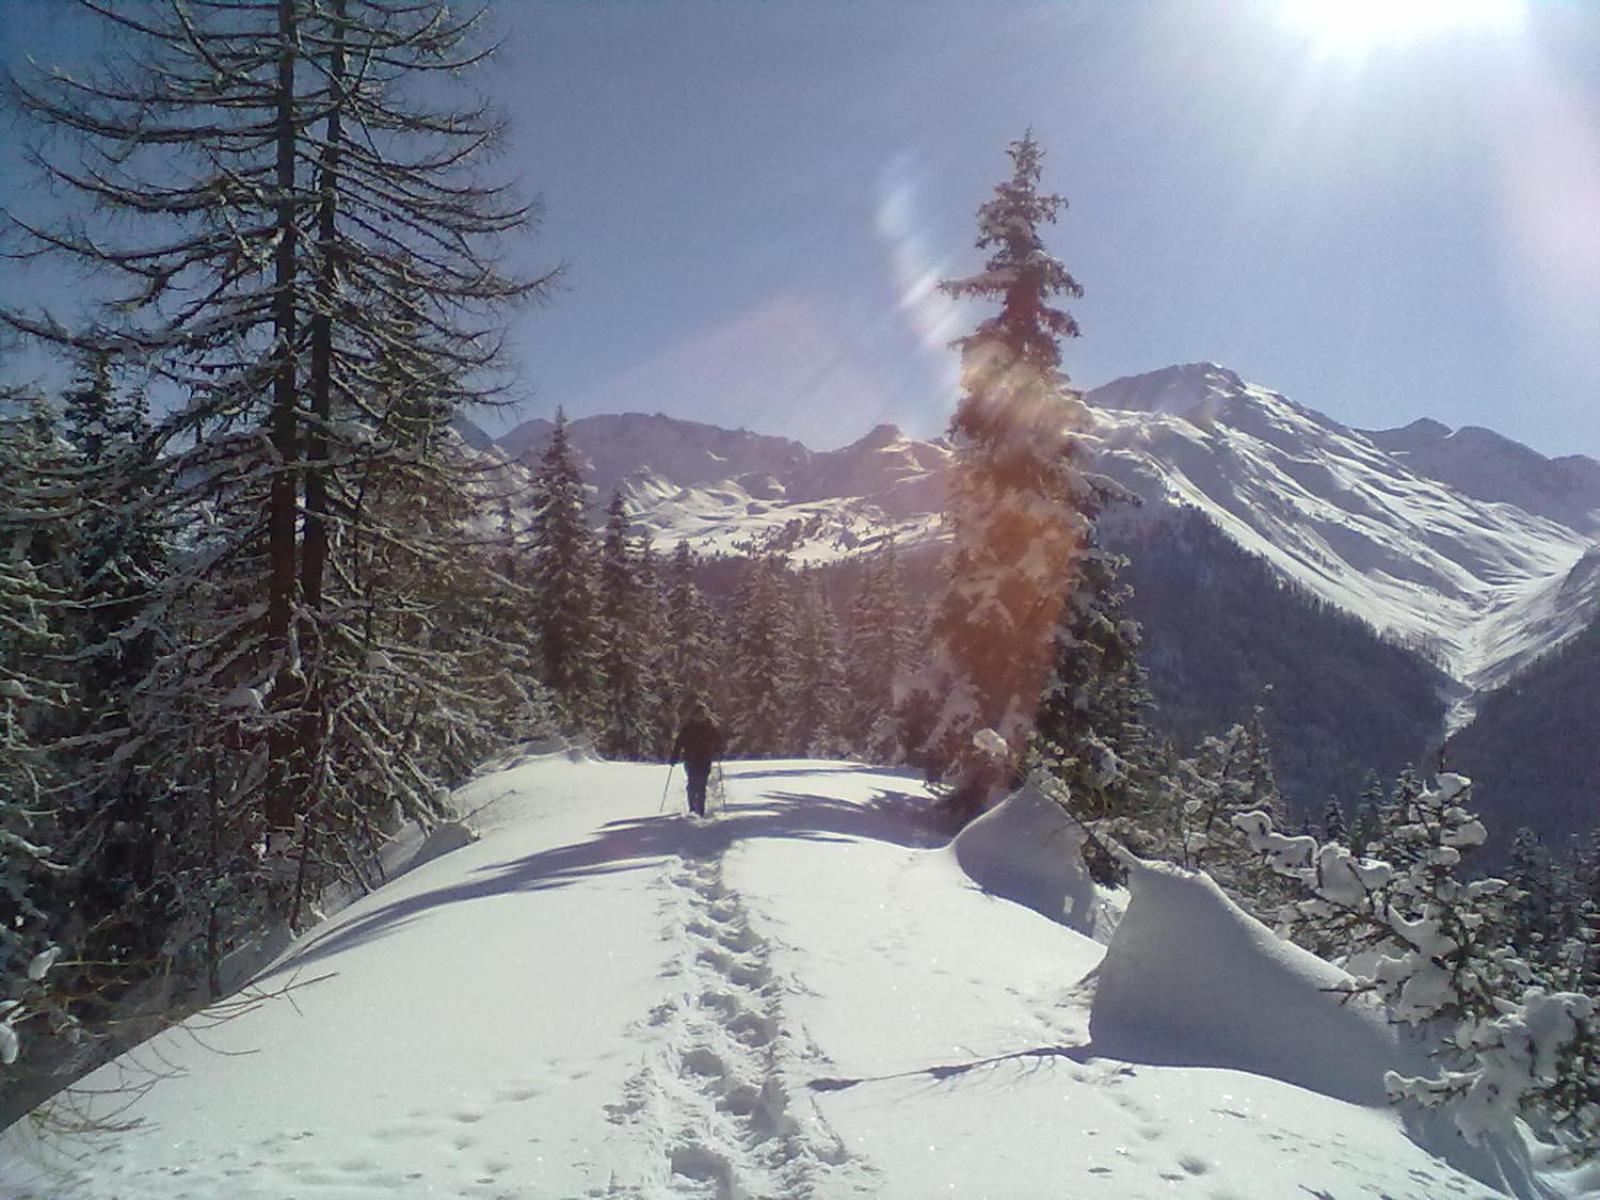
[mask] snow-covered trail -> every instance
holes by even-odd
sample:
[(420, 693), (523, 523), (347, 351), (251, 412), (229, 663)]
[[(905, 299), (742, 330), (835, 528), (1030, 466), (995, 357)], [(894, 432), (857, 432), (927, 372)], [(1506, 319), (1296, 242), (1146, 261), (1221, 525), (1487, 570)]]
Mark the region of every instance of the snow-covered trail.
[[(485, 775), (457, 794), (482, 839), (419, 867), (305, 935), (261, 982), (321, 979), (216, 1026), (173, 1030), (84, 1082), (95, 1089), (154, 1082), (125, 1115), (146, 1122), (134, 1131), (41, 1144), (20, 1126), (0, 1135), (0, 1196), (63, 1200), (374, 1200), (381, 1196), (459, 1197), (468, 1200), (893, 1198), (1282, 1200), (1299, 1195), (1417, 1200), (1492, 1194), (1414, 1146), (1390, 1110), (1359, 1107), (1259, 1075), (1096, 1056), (1089, 1040), (1088, 975), (1104, 954), (1097, 942), (978, 888), (927, 830), (924, 791), (908, 776), (839, 762), (729, 763), (726, 810), (706, 824), (658, 809), (664, 768), (544, 757)], [(90, 1099), (102, 1114), (124, 1097)]]
[(618, 1128), (611, 1157), (616, 1164), (601, 1195), (626, 1197), (702, 1193), (720, 1200), (746, 1200), (759, 1196), (873, 1195), (863, 1164), (853, 1160), (804, 1091), (794, 1092), (794, 1072), (817, 1056), (798, 1036), (785, 1011), (785, 997), (800, 986), (774, 969), (772, 947), (740, 893), (726, 884), (723, 857), (734, 840), (727, 827), (708, 823), (688, 829), (684, 853), (668, 861), (661, 876), (662, 943), (671, 954), (662, 972), (672, 985), (670, 994), (637, 1022), (630, 1033), (640, 1049), (640, 1065), (607, 1115)]

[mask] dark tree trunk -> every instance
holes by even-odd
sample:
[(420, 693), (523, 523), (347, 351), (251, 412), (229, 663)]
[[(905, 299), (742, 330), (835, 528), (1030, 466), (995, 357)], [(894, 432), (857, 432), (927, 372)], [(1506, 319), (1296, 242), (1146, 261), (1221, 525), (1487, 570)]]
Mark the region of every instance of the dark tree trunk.
[(331, 415), (333, 306), (337, 303), (338, 279), (336, 218), (340, 162), (341, 116), (345, 71), (344, 32), (345, 0), (335, 0), (333, 11), (335, 30), (330, 66), (331, 103), (326, 123), (325, 141), (319, 163), (318, 236), (316, 308), (311, 325), (310, 370), (311, 416), (306, 445), (306, 513), (302, 570), (303, 596), (310, 609), (321, 607), (329, 534), (327, 525), (328, 495), (325, 474), (327, 455), (327, 430)]
[(297, 380), (295, 280), (297, 242), (295, 187), (296, 134), (294, 104), (297, 30), (295, 0), (278, 0), (279, 39), (276, 179), (278, 191), (273, 313), (275, 352), (271, 438), (279, 461), (271, 483), (269, 517), (269, 587), (267, 617), (267, 652), (279, 659), (272, 706), (274, 719), (269, 738), (271, 784), (264, 799), (265, 821), (270, 830), (292, 829), (299, 804), (295, 720), (300, 688), (289, 652), (297, 569), (297, 433), (296, 390)]
[[(336, 227), (346, 60), (344, 49), (345, 0), (334, 0), (335, 33), (329, 67), (331, 100), (325, 128), (325, 141), (318, 166), (317, 253), (316, 301), (310, 329), (310, 416), (305, 445), (305, 519), (301, 567), (301, 594), (308, 610), (314, 613), (322, 607), (325, 571), (329, 554), (328, 433), (332, 410), (333, 338), (334, 310), (339, 294), (338, 240)], [(323, 648), (319, 642), (301, 639), (307, 690), (297, 752), (307, 776), (306, 787), (312, 790), (325, 739), (326, 681), (320, 658)], [(302, 812), (309, 810), (314, 798), (309, 795), (302, 798)], [(299, 909), (299, 887), (294, 906)]]

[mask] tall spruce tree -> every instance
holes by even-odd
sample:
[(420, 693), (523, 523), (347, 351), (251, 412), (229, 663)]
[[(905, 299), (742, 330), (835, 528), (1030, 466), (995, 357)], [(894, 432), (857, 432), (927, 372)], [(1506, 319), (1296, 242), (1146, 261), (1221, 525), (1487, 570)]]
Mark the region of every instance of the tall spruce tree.
[(69, 649), (63, 617), (72, 592), (75, 539), (70, 500), (49, 482), (60, 454), (52, 415), (40, 398), (0, 395), (0, 914), (0, 1090), (7, 1086), (30, 1037), (71, 1018), (47, 980), (30, 969), (49, 946), (66, 913), (54, 900), (55, 880), (69, 869), (57, 841), (62, 831), (61, 783), (47, 748), (76, 700), (72, 677), (61, 665)]
[(96, 1003), (107, 1001), (158, 968), (174, 898), (161, 873), (172, 858), (177, 829), (163, 803), (149, 748), (135, 733), (135, 699), (159, 655), (161, 628), (143, 616), (168, 569), (173, 550), (159, 522), (148, 519), (159, 503), (148, 446), (152, 430), (143, 386), (117, 386), (108, 354), (86, 355), (63, 399), (63, 430), (70, 452), (56, 481), (74, 494), (80, 538), (74, 594), (69, 618), (75, 719), (51, 747), (62, 779), (62, 852), (71, 869), (57, 881), (76, 918), (62, 939), (73, 944), (71, 991)]
[[(955, 453), (945, 522), (954, 542), (946, 567), (946, 583), (933, 620), (934, 660), (916, 687), (940, 706), (923, 746), (923, 758), (952, 786), (951, 803), (960, 814), (975, 812), (995, 789), (1010, 782), (1034, 722), (1070, 587), (1077, 578), (1103, 491), (1081, 470), (1081, 435), (1089, 427), (1089, 414), (1061, 368), (1060, 339), (1079, 336), (1078, 324), (1053, 298), (1083, 294), (1063, 264), (1045, 250), (1039, 228), (1056, 220), (1067, 201), (1039, 190), (1043, 152), (1030, 133), (1009, 147), (1013, 173), (978, 210), (978, 247), (991, 253), (982, 273), (940, 285), (952, 298), (997, 301), (1001, 310), (954, 344), (962, 353), (962, 396), (949, 430)], [(973, 744), (974, 734), (986, 727), (997, 731), (1009, 747), (1011, 762), (997, 765)]]
[(720, 652), (716, 615), (695, 581), (697, 560), (687, 540), (679, 540), (666, 570), (665, 597), (668, 642), (666, 686), (670, 689), (670, 708), (675, 718), (681, 718), (684, 705), (695, 696), (711, 700)]
[(599, 700), (599, 743), (604, 754), (634, 760), (645, 756), (653, 741), (649, 721), (649, 673), (646, 616), (646, 592), (630, 535), (629, 516), (625, 499), (619, 489), (614, 491), (609, 502), (599, 564), (599, 670), (603, 688)]
[(643, 528), (637, 535), (634, 548), (639, 599), (638, 617), (642, 655), (641, 665), (643, 694), (641, 723), (642, 753), (651, 759), (665, 759), (669, 755), (676, 731), (676, 713), (671, 675), (672, 648), (664, 634), (670, 627), (668, 597), (661, 564), (649, 528)]
[(594, 539), (587, 521), (588, 501), (575, 449), (571, 445), (564, 412), (558, 409), (550, 440), (542, 454), (532, 482), (534, 507), (529, 536), (529, 574), (537, 597), (538, 641), (543, 668), (542, 681), (558, 701), (569, 731), (593, 726), (601, 682), (597, 620), (598, 602)]
[(817, 574), (813, 572), (796, 581), (796, 626), (793, 652), (794, 702), (789, 743), (790, 751), (803, 757), (842, 758), (847, 753), (845, 672), (836, 618)]
[(898, 762), (904, 751), (896, 708), (895, 685), (911, 663), (910, 615), (900, 576), (899, 558), (892, 541), (867, 561), (850, 608), (846, 670), (848, 727), (853, 733), (854, 749), (872, 762)]
[(731, 662), (728, 709), (732, 722), (731, 748), (743, 756), (762, 757), (787, 753), (792, 747), (793, 732), (795, 619), (789, 585), (787, 563), (780, 555), (770, 554), (746, 561), (727, 629)]
[(1152, 702), (1144, 670), (1136, 658), (1141, 637), (1137, 623), (1124, 617), (1122, 609), (1130, 590), (1116, 581), (1123, 560), (1095, 545), (1092, 539), (1081, 555), (1076, 573), (1069, 578), (1054, 646), (1053, 667), (1041, 698), (1029, 757), (1066, 785), (1070, 808), (1081, 820), (1133, 817), (1151, 792), (1155, 781), (1154, 746), (1143, 719)]
[(1324, 808), (1322, 819), (1322, 841), (1349, 845), (1351, 839), (1349, 828), (1344, 816), (1343, 808), (1336, 796), (1330, 796)]
[[(39, 156), (50, 183), (109, 214), (92, 232), (67, 205), (62, 220), (16, 221), (29, 248), (102, 270), (121, 291), (90, 325), (72, 330), (33, 308), (0, 309), (0, 323), (86, 355), (137, 358), (166, 402), (137, 455), (138, 479), (121, 476), (107, 526), (182, 531), (182, 543), (134, 619), (160, 628), (160, 647), (132, 692), (128, 737), (161, 787), (162, 818), (186, 835), (165, 872), (176, 910), (166, 940), (181, 975), (198, 947), (215, 987), (217, 961), (239, 931), (268, 914), (294, 919), (308, 888), (351, 861), (398, 812), (431, 820), (441, 791), (486, 734), (463, 626), (450, 629), (441, 592), (468, 556), (444, 552), (470, 538), (472, 473), (442, 428), (462, 405), (492, 398), (500, 309), (545, 294), (551, 277), (515, 278), (502, 271), (504, 239), (525, 232), (534, 212), (478, 173), (501, 128), (479, 101), (453, 102), (449, 79), (483, 61), (476, 20), (439, 0), (282, 0), (261, 4), (154, 5), (126, 11), (92, 4), (120, 58), (74, 78), (37, 72), (12, 84), (19, 111), (56, 138)], [(85, 447), (106, 430), (83, 424)]]
[(1361, 794), (1349, 829), (1350, 847), (1358, 857), (1364, 855), (1381, 837), (1383, 826), (1383, 811), (1385, 803), (1385, 794), (1382, 782), (1376, 771), (1369, 770), (1365, 778)]
[(1524, 960), (1546, 969), (1557, 963), (1564, 943), (1563, 914), (1558, 891), (1554, 862), (1535, 832), (1524, 825), (1515, 832), (1506, 860), (1505, 879), (1510, 886), (1505, 898), (1508, 940)]

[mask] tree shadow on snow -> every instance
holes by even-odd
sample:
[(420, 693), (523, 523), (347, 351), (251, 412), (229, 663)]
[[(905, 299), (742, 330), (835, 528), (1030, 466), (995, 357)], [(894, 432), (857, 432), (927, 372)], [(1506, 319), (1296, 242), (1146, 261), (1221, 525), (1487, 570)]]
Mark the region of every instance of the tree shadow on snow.
[(936, 829), (928, 800), (908, 794), (880, 789), (866, 802), (847, 802), (826, 795), (783, 791), (766, 792), (755, 802), (742, 803), (701, 823), (676, 813), (612, 821), (588, 839), (478, 868), (468, 879), (396, 900), (310, 940), (260, 978), (290, 972), (390, 934), (442, 906), (500, 895), (556, 889), (584, 881), (655, 867), (668, 857), (709, 858), (740, 841), (775, 838), (795, 841), (836, 843), (862, 839), (928, 849), (946, 840)]
[(961, 1079), (974, 1072), (1013, 1066), (1029, 1071), (1038, 1070), (1062, 1058), (1081, 1064), (1095, 1057), (1092, 1045), (1076, 1046), (1063, 1045), (1035, 1047), (948, 1064), (940, 1064), (875, 1076), (845, 1077), (821, 1077), (811, 1080), (807, 1085), (812, 1091), (825, 1092), (843, 1091), (867, 1084), (922, 1079), (935, 1083), (943, 1083)]
[(924, 780), (923, 773), (912, 769), (889, 767), (880, 767), (861, 764), (841, 763), (837, 765), (819, 765), (811, 767), (761, 768), (756, 763), (757, 769), (725, 770), (726, 779), (751, 779), (860, 774), (906, 779), (921, 784)]

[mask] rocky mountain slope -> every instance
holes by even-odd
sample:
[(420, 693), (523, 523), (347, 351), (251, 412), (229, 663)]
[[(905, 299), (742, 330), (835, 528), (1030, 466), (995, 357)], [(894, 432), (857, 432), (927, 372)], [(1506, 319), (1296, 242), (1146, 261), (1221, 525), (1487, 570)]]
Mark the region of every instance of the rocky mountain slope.
[[(1469, 693), (1490, 688), (1582, 628), (1584, 613), (1600, 600), (1600, 564), (1591, 553), (1600, 530), (1600, 463), (1591, 482), (1573, 460), (1551, 461), (1505, 438), (1440, 436), (1433, 425), (1409, 444), (1402, 431), (1365, 435), (1212, 364), (1195, 364), (1113, 382), (1090, 394), (1102, 418), (1107, 467), (1152, 502), (1196, 505), (1239, 546), (1264, 558), (1285, 578), (1432, 658)], [(1530, 502), (1534, 512), (1506, 498), (1514, 494)], [(1470, 492), (1455, 481), (1473, 480)]]

